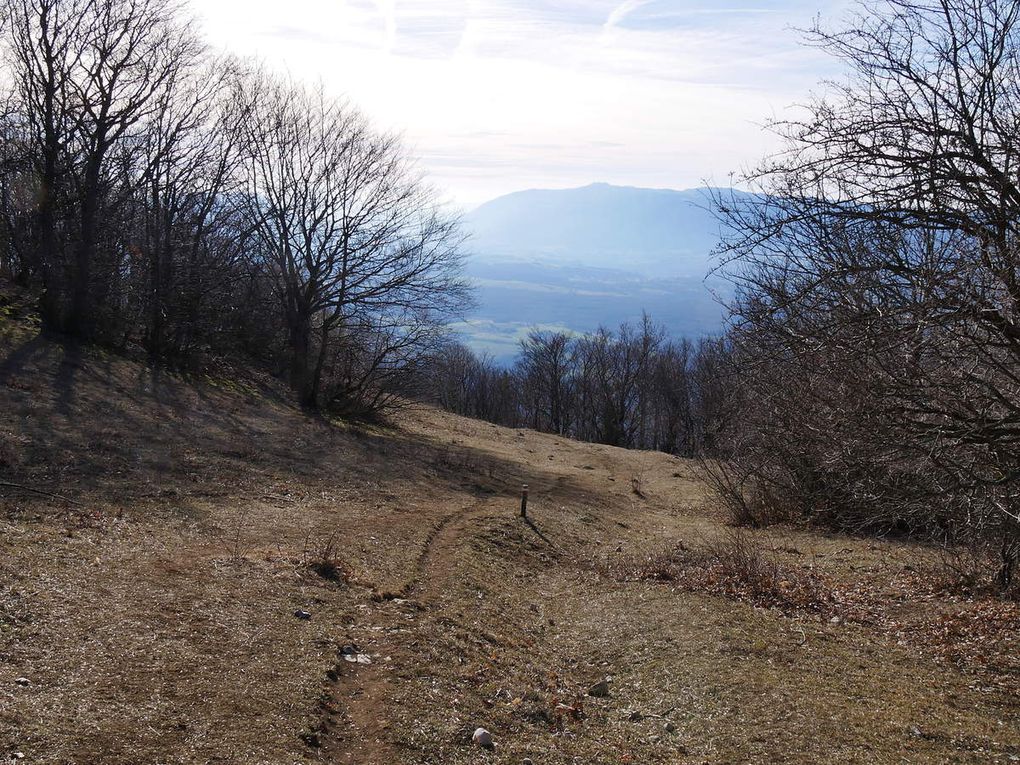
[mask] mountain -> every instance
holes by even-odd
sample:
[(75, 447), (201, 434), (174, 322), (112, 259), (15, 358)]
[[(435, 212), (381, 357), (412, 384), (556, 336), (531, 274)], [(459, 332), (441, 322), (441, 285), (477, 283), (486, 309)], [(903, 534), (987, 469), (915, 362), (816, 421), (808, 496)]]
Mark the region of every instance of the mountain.
[(541, 259), (558, 264), (627, 269), (653, 276), (678, 275), (704, 277), (708, 255), (718, 240), (718, 225), (711, 210), (711, 189), (698, 189), (683, 191), (622, 187), (600, 183), (580, 188), (565, 190), (531, 190), (509, 194), (484, 204), (471, 213), (468, 220), (477, 252), (484, 257), (503, 255)]
[(532, 325), (587, 333), (601, 325), (613, 327), (624, 321), (637, 321), (644, 310), (674, 335), (694, 337), (720, 331), (724, 314), (718, 298), (727, 294), (727, 283), (709, 275), (712, 251), (719, 241), (719, 225), (711, 208), (713, 190), (705, 188), (684, 191), (613, 186), (601, 183), (575, 189), (519, 191), (487, 202), (469, 214), (465, 222), (471, 238), (468, 272), (478, 288), (479, 307), (457, 329), (471, 346), (505, 361), (514, 355), (519, 340)]

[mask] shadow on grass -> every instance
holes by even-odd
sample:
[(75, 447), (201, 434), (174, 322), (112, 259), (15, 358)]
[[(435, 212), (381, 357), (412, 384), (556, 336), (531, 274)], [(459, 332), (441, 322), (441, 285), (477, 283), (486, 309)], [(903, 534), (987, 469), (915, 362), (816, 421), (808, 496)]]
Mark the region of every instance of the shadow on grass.
[(529, 527), (538, 537), (550, 547), (555, 549), (556, 547), (555, 543), (545, 534), (541, 530), (530, 517), (525, 517), (524, 520), (525, 525)]
[[(289, 486), (308, 495), (354, 484), (384, 485), (414, 480), (480, 496), (515, 496), (522, 483), (591, 501), (589, 494), (556, 475), (481, 449), (416, 434), (394, 427), (338, 425), (302, 411), (277, 393), (269, 396), (261, 389), (189, 379), (168, 371), (38, 334), (20, 344), (0, 342), (0, 447), (17, 454), (13, 460), (0, 463), (0, 477), (33, 485), (68, 497), (122, 506), (156, 505), (187, 518), (201, 514), (209, 497), (260, 498), (276, 486)], [(553, 544), (533, 523), (530, 528), (549, 545)], [(400, 413), (402, 417), (415, 417), (413, 410)], [(34, 500), (17, 498), (20, 507)]]

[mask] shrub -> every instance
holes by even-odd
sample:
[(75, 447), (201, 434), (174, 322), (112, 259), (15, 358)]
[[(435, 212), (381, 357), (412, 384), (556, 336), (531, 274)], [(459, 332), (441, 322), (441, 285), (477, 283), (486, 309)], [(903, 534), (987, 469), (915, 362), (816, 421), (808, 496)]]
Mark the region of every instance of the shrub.
[(623, 558), (603, 567), (605, 572), (614, 578), (626, 581), (648, 581), (669, 583), (687, 591), (714, 594), (763, 606), (778, 608), (785, 613), (815, 613), (825, 616), (833, 614), (837, 609), (832, 587), (819, 575), (803, 568), (787, 566), (781, 563), (774, 549), (764, 549), (752, 536), (739, 532), (734, 532), (694, 550), (682, 542), (653, 555)]

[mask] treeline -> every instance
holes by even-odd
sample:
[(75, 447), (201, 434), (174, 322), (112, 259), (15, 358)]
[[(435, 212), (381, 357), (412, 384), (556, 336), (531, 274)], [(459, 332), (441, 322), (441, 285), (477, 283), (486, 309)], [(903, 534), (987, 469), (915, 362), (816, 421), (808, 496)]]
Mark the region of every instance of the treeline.
[(448, 317), (469, 299), (462, 276), (458, 224), (423, 181), (397, 138), (376, 131), (351, 104), (269, 73), (257, 65), (211, 55), (191, 20), (174, 0), (0, 0), (0, 275), (36, 293), (45, 327), (80, 340), (116, 346), (140, 345), (156, 358), (192, 365), (211, 355), (239, 355), (287, 376), (303, 405), (374, 412), (400, 393), (442, 336)]
[(704, 339), (696, 343), (670, 339), (647, 316), (639, 326), (624, 324), (616, 332), (604, 328), (586, 335), (534, 330), (527, 336), (514, 363), (506, 368), (458, 343), (447, 344), (430, 362), (433, 399), (441, 406), (456, 413), (512, 427), (525, 427), (587, 441), (629, 448), (652, 449), (688, 456), (714, 449), (714, 433), (724, 429), (731, 414), (720, 381), (720, 369), (727, 348), (722, 340)]
[(739, 517), (748, 522), (808, 518), (848, 530), (874, 533), (903, 532), (994, 547), (998, 585), (1009, 588), (1020, 557), (1020, 173), (1020, 5), (996, 0), (888, 0), (867, 6), (842, 32), (815, 28), (810, 41), (845, 64), (850, 75), (804, 107), (801, 118), (776, 125), (786, 147), (747, 180), (761, 196), (718, 199), (729, 233), (723, 250), (739, 288), (729, 340), (728, 394), (739, 413), (716, 443), (725, 461), (712, 464), (717, 483)]

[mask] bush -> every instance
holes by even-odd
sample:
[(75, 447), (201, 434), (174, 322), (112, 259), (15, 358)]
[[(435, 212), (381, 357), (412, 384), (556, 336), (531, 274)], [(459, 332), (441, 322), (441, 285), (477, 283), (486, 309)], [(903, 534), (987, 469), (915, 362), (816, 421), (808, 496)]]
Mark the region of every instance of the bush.
[(693, 550), (681, 541), (664, 551), (648, 556), (622, 558), (603, 566), (604, 572), (616, 579), (628, 581), (647, 581), (669, 583), (691, 592), (701, 592), (749, 602), (760, 606), (777, 608), (786, 613), (813, 613), (828, 617), (837, 610), (831, 585), (816, 573), (801, 568), (782, 565), (774, 549), (765, 549), (751, 536), (741, 532), (733, 532)]

